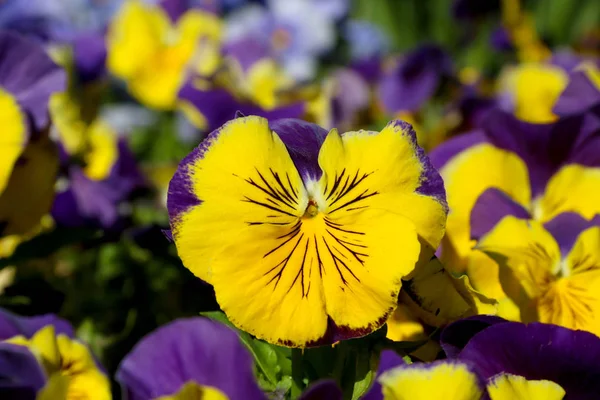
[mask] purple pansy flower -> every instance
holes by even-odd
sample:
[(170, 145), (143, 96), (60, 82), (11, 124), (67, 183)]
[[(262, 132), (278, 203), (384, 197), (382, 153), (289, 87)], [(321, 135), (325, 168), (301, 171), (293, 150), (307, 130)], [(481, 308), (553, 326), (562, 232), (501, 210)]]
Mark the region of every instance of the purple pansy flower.
[(125, 139), (118, 139), (117, 148), (118, 154), (115, 162), (106, 178), (99, 180), (90, 178), (81, 168), (75, 165), (68, 165), (66, 179), (67, 185), (63, 190), (58, 192), (53, 205), (51, 213), (57, 225), (68, 227), (99, 227), (111, 230), (118, 229), (122, 218), (120, 208), (123, 202), (129, 199), (136, 190), (145, 187), (145, 181), (138, 167), (134, 157), (127, 145)]
[(233, 330), (219, 323), (205, 318), (182, 319), (169, 323), (143, 338), (124, 359), (119, 366), (116, 377), (130, 400), (143, 400), (177, 394), (186, 384), (196, 386), (199, 393), (208, 390), (217, 390), (231, 400), (244, 399), (266, 399), (266, 395), (260, 390), (254, 377), (252, 357)]
[[(468, 363), (485, 379), (490, 379), (501, 373), (513, 374), (534, 380), (550, 380), (560, 385), (566, 392), (567, 398), (580, 399), (594, 398), (600, 390), (600, 367), (597, 362), (600, 352), (600, 338), (588, 332), (576, 331), (554, 325), (539, 323), (524, 324), (493, 319), (484, 320), (479, 316), (455, 322), (444, 329), (441, 335), (442, 348), (446, 349), (451, 348), (450, 356), (457, 360)], [(460, 332), (461, 343), (457, 343), (455, 337)]]

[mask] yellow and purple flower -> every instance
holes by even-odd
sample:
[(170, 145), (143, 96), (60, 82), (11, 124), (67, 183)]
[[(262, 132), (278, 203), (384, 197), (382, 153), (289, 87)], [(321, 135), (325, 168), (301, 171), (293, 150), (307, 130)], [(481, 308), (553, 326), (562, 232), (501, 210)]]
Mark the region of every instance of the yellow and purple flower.
[(259, 388), (254, 375), (254, 363), (250, 354), (233, 330), (219, 323), (203, 318), (196, 318), (176, 320), (145, 336), (122, 361), (116, 374), (116, 379), (122, 386), (128, 400), (145, 400), (149, 399), (172, 400), (202, 399), (213, 400), (266, 400), (266, 396)]
[(0, 385), (0, 393), (14, 395), (21, 399), (104, 399), (109, 400), (111, 396), (109, 379), (86, 346), (74, 338), (73, 330), (69, 323), (51, 314), (32, 317), (20, 317), (0, 309), (0, 358), (4, 361), (3, 366), (9, 373), (2, 378), (7, 378), (14, 375), (16, 379), (9, 387)]
[(49, 210), (54, 193), (53, 187), (58, 169), (58, 159), (56, 149), (48, 137), (49, 118), (48, 113), (48, 102), (52, 93), (64, 90), (66, 83), (64, 71), (55, 64), (38, 44), (15, 34), (3, 32), (0, 36), (0, 103), (3, 131), (0, 148), (0, 237), (7, 235), (22, 235), (31, 232), (38, 224), (42, 216)]
[(246, 117), (233, 120), (214, 132), (181, 163), (170, 184), (168, 206), (173, 237), (183, 263), (198, 277), (213, 285), (220, 306), (235, 325), (264, 340), (293, 347), (305, 347), (366, 335), (381, 326), (396, 307), (402, 278), (412, 272), (420, 258), (428, 261), (443, 236), (446, 216), (445, 192), (440, 177), (416, 142), (415, 135), (409, 124), (399, 121), (390, 122), (381, 132), (357, 131), (341, 135), (334, 129), (328, 132), (316, 125), (296, 120), (281, 120), (271, 123), (261, 117)]
[(589, 221), (574, 213), (565, 213), (558, 216), (544, 225), (537, 221), (530, 221), (512, 216), (506, 216), (489, 232), (479, 240), (477, 247), (497, 262), (499, 266), (499, 280), (503, 290), (519, 309), (520, 319), (524, 322), (537, 321), (559, 325), (574, 329), (585, 330), (600, 336), (600, 290), (600, 222), (597, 217)]

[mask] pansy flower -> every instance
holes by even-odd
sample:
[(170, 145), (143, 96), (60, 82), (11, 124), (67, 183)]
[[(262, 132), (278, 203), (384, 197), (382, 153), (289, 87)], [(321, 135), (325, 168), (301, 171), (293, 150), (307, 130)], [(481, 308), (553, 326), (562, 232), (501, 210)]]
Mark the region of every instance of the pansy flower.
[(293, 347), (305, 347), (365, 335), (380, 327), (395, 308), (402, 278), (414, 269), (420, 255), (426, 261), (443, 236), (446, 213), (445, 195), (441, 179), (417, 144), (411, 126), (401, 121), (390, 122), (381, 132), (357, 131), (341, 135), (334, 129), (329, 132), (315, 125), (296, 120), (282, 120), (269, 124), (266, 119), (253, 116), (232, 120), (214, 132), (181, 163), (170, 184), (168, 206), (173, 237), (183, 263), (198, 277), (213, 285), (221, 308), (236, 326), (264, 340)]
[(21, 368), (26, 367), (33, 371), (28, 382), (20, 382), (21, 389), (38, 392), (38, 399), (55, 399), (59, 398), (70, 399), (82, 398), (111, 399), (110, 383), (108, 378), (85, 345), (74, 338), (72, 327), (65, 321), (51, 314), (33, 317), (20, 317), (0, 309), (0, 354), (4, 354), (8, 346), (15, 346), (23, 349), (27, 349), (37, 362), (39, 370), (35, 371), (26, 357), (20, 356), (18, 360), (11, 359), (11, 362), (20, 361), (17, 365)]
[(600, 225), (597, 221), (588, 222), (576, 213), (561, 214), (544, 226), (539, 221), (529, 221), (511, 216), (505, 217), (488, 233), (481, 238), (477, 245), (479, 249), (494, 259), (499, 265), (499, 280), (504, 291), (519, 308), (521, 321), (526, 322), (537, 321), (559, 325), (574, 329), (586, 330), (600, 336), (600, 320), (598, 316), (600, 305)]
[(507, 207), (501, 207), (507, 198), (516, 203), (535, 219), (545, 223), (562, 212), (577, 212), (589, 219), (600, 211), (595, 195), (599, 182), (598, 168), (600, 161), (597, 150), (600, 131), (585, 132), (582, 118), (568, 118), (552, 124), (528, 124), (505, 112), (493, 111), (484, 119), (482, 129), (453, 138), (434, 150), (431, 155), (432, 161), (444, 178), (450, 207), (446, 237), (440, 250), (442, 262), (454, 271), (465, 271), (473, 254), (472, 226), (480, 222), (471, 213), (479, 197), (488, 189), (493, 188), (487, 210), (495, 215)]
[(386, 112), (390, 114), (396, 114), (400, 112), (416, 112), (437, 92), (444, 77), (451, 76), (453, 67), (449, 55), (441, 48), (435, 45), (424, 45), (402, 56), (396, 61), (393, 67), (384, 73), (380, 80), (378, 88), (378, 96)]
[(274, 59), (269, 57), (268, 53), (262, 44), (254, 39), (248, 38), (229, 43), (225, 46), (223, 60), (213, 75), (192, 74), (178, 93), (178, 105), (194, 126), (203, 130), (211, 131), (217, 128), (235, 116), (237, 112), (247, 115), (259, 115), (268, 119), (293, 118), (301, 117), (305, 111), (304, 101), (283, 98), (282, 94), (293, 87), (294, 82)]
[(49, 124), (48, 111), (48, 103), (50, 95), (55, 92), (64, 90), (66, 79), (64, 72), (47, 56), (42, 47), (18, 35), (4, 32), (0, 34), (0, 105), (2, 109), (3, 134), (0, 143), (0, 236), (25, 234), (33, 230), (50, 206), (54, 192), (53, 188), (58, 166), (56, 149), (48, 138), (47, 129)]
[(116, 379), (122, 386), (127, 399), (134, 400), (158, 399), (163, 400), (207, 399), (220, 400), (265, 400), (266, 396), (259, 388), (254, 375), (254, 367), (252, 357), (233, 330), (219, 323), (201, 317), (177, 320), (162, 327), (144, 337), (122, 361), (116, 374)]
[[(562, 388), (565, 398), (584, 399), (595, 398), (600, 390), (600, 370), (597, 360), (600, 355), (600, 339), (589, 332), (573, 330), (550, 324), (537, 323), (525, 324), (505, 321), (499, 318), (477, 316), (453, 323), (442, 331), (440, 339), (442, 346), (453, 360), (470, 366), (480, 378), (487, 382), (493, 381), (499, 374), (508, 374), (532, 381), (548, 381), (555, 389)], [(553, 390), (556, 399), (563, 399), (558, 390)]]
[(198, 46), (204, 43), (219, 43), (222, 28), (219, 19), (214, 15), (198, 9), (192, 9), (179, 16), (175, 24), (161, 7), (144, 4), (138, 0), (127, 0), (123, 5), (110, 25), (107, 39), (108, 55), (107, 61), (108, 69), (116, 76), (126, 82), (131, 93), (144, 104), (155, 109), (171, 109), (175, 107), (178, 90), (184, 82), (188, 72), (198, 66), (194, 59)]
[(58, 185), (58, 192), (52, 208), (52, 216), (59, 226), (78, 227), (87, 226), (109, 228), (115, 227), (121, 216), (119, 210), (121, 204), (130, 197), (134, 191), (144, 186), (144, 180), (133, 155), (129, 149), (125, 139), (118, 136), (109, 123), (100, 117), (87, 124), (82, 117), (81, 106), (66, 94), (61, 93), (53, 96), (50, 104), (57, 135), (61, 145), (61, 154), (63, 173)]
[(558, 53), (547, 61), (541, 62), (529, 62), (507, 67), (502, 71), (498, 79), (498, 105), (505, 110), (513, 113), (521, 120), (533, 123), (546, 123), (555, 121), (558, 117), (553, 111), (553, 107), (567, 86), (572, 77), (569, 73), (582, 61), (576, 57), (568, 57), (564, 54)]

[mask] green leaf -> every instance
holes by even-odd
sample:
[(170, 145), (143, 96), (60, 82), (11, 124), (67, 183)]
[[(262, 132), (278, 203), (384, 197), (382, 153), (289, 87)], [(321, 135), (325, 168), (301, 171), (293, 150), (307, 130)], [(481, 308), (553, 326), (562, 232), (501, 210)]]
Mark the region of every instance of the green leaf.
[(248, 333), (238, 329), (229, 321), (224, 313), (217, 311), (199, 313), (201, 315), (226, 325), (236, 331), (242, 342), (248, 349), (254, 358), (258, 371), (264, 378), (262, 385), (265, 390), (272, 391), (281, 390), (286, 387), (291, 387), (291, 354), (289, 349), (269, 344), (261, 340), (257, 339)]

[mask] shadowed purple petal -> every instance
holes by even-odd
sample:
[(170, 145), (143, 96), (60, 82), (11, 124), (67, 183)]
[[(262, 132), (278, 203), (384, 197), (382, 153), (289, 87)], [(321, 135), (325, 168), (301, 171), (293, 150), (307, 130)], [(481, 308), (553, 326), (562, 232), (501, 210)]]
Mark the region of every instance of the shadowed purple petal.
[(85, 83), (96, 80), (104, 74), (105, 70), (105, 64), (107, 53), (104, 37), (100, 34), (95, 32), (78, 36), (73, 43), (73, 58), (76, 72), (81, 82)]
[[(406, 363), (401, 356), (394, 351), (390, 350), (385, 350), (381, 352), (379, 364), (376, 376), (378, 377), (385, 372), (393, 368), (400, 366), (406, 365)], [(376, 380), (375, 380), (372, 386), (367, 393), (363, 396), (362, 400), (382, 400), (383, 396), (381, 384)]]
[(188, 82), (182, 88), (179, 93), (179, 98), (188, 102), (196, 108), (206, 119), (208, 125), (206, 129), (209, 131), (213, 131), (235, 117), (236, 113), (240, 112), (244, 115), (254, 115), (261, 116), (269, 120), (285, 118), (299, 118), (304, 114), (305, 106), (303, 103), (295, 103), (270, 110), (265, 110), (254, 104), (241, 102), (224, 89), (217, 89), (206, 91), (196, 89), (192, 83)]
[(64, 91), (66, 87), (66, 73), (51, 60), (40, 45), (28, 39), (9, 32), (0, 32), (0, 86), (15, 96), (21, 105), (32, 118), (35, 129), (43, 129), (49, 123), (48, 110), (48, 104), (49, 98), (52, 93)]
[(471, 236), (474, 239), (478, 239), (491, 230), (500, 220), (506, 216), (514, 216), (521, 219), (527, 219), (531, 218), (530, 213), (522, 206), (516, 202), (508, 195), (504, 192), (496, 188), (489, 188), (479, 196), (471, 212), (470, 220)]
[(315, 124), (302, 121), (301, 119), (280, 119), (269, 123), (271, 129), (278, 134), (286, 146), (296, 168), (305, 182), (310, 179), (316, 181), (321, 177), (322, 173), (318, 163), (318, 159), (319, 151), (328, 133), (325, 129)]
[(457, 357), (460, 352), (474, 335), (491, 326), (500, 323), (508, 322), (500, 317), (485, 315), (477, 315), (454, 322), (444, 328), (440, 335), (440, 344), (447, 357), (452, 358)]
[(474, 131), (467, 133), (455, 137), (445, 142), (436, 148), (430, 153), (429, 157), (433, 166), (438, 169), (444, 167), (447, 162), (461, 152), (466, 150), (469, 148), (479, 144), (485, 143), (488, 141), (483, 131)]
[[(180, 215), (190, 208), (201, 204), (201, 200), (195, 195), (188, 171), (188, 168), (194, 164), (198, 159), (202, 157), (208, 146), (203, 144), (208, 143), (218, 136), (220, 130), (212, 131), (204, 141), (184, 158), (180, 163), (174, 175), (169, 184), (167, 200), (167, 207), (171, 224), (178, 219)], [(170, 231), (171, 239), (173, 233)]]
[(335, 381), (331, 380), (321, 380), (313, 384), (300, 396), (299, 400), (342, 400), (343, 397), (341, 389), (338, 386)]
[(594, 226), (600, 226), (598, 223), (598, 218), (588, 221), (579, 214), (572, 212), (566, 212), (558, 215), (544, 225), (544, 226), (553, 236), (559, 245), (562, 257), (565, 258), (572, 248), (581, 232)]
[(56, 334), (64, 334), (70, 337), (74, 337), (74, 332), (72, 326), (65, 320), (53, 314), (47, 314), (30, 317), (25, 317), (14, 314), (0, 308), (0, 340), (5, 340), (15, 336), (20, 335), (30, 338), (43, 327), (50, 325), (54, 326)]
[(34, 355), (24, 346), (13, 345), (8, 343), (0, 343), (0, 398), (8, 400), (35, 400), (37, 392), (44, 386), (46, 379), (41, 366), (37, 361)]
[(436, 45), (424, 45), (407, 54), (404, 58), (400, 60), (394, 69), (383, 76), (378, 88), (379, 96), (387, 112), (394, 113), (401, 111), (417, 111), (430, 98), (434, 95), (444, 77), (451, 74), (452, 63), (446, 52)]
[(492, 110), (487, 115), (482, 124), (486, 134), (492, 144), (499, 148), (513, 152), (523, 159), (528, 168), (532, 194), (534, 198), (543, 192), (549, 179), (561, 166), (569, 161), (578, 140), (583, 139), (578, 136), (581, 129), (581, 120), (572, 118), (548, 124), (534, 124), (522, 121), (518, 119), (510, 113), (500, 110)]
[(588, 74), (582, 70), (577, 70), (570, 74), (567, 86), (554, 105), (553, 112), (562, 117), (583, 113), (600, 104), (600, 89), (591, 80)]
[(179, 319), (160, 328), (142, 339), (126, 357), (119, 366), (116, 377), (129, 395), (129, 400), (145, 400), (175, 393), (188, 381), (217, 388), (226, 394), (230, 400), (241, 400), (266, 399), (255, 381), (252, 358), (233, 330), (219, 323), (203, 318)]
[(600, 338), (588, 332), (572, 330), (554, 325), (535, 323), (526, 325), (520, 323), (508, 322), (490, 326), (474, 336), (459, 355), (458, 358), (474, 365), (477, 371), (484, 379), (488, 379), (500, 373), (507, 373), (523, 376), (530, 380), (551, 380), (565, 389), (568, 398), (577, 399), (595, 399), (600, 391)]

